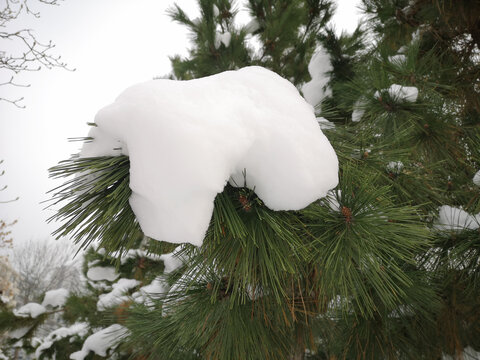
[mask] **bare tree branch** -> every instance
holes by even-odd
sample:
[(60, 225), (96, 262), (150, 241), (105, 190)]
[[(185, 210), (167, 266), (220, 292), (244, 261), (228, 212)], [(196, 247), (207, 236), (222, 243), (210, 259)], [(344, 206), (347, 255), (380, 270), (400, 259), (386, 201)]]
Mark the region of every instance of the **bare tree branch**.
[[(0, 74), (10, 76), (10, 80), (6, 82), (0, 83), (0, 87), (7, 87), (11, 86), (18, 87), (28, 87), (30, 84), (21, 84), (15, 81), (15, 76), (23, 72), (31, 72), (38, 71), (44, 68), (50, 69), (55, 68), (62, 68), (68, 70), (75, 70), (68, 68), (66, 63), (61, 60), (61, 56), (52, 54), (55, 45), (50, 41), (45, 43), (38, 40), (33, 30), (26, 28), (15, 30), (11, 30), (16, 21), (23, 14), (33, 16), (39, 18), (40, 12), (32, 9), (31, 4), (59, 5), (61, 0), (0, 0), (0, 4), (4, 5), (0, 9), (0, 41), (4, 43), (11, 42), (21, 50), (17, 53), (8, 53), (5, 51), (0, 51)], [(0, 96), (0, 100), (12, 104), (17, 107), (22, 108), (26, 107), (22, 103), (24, 97), (13, 99)]]

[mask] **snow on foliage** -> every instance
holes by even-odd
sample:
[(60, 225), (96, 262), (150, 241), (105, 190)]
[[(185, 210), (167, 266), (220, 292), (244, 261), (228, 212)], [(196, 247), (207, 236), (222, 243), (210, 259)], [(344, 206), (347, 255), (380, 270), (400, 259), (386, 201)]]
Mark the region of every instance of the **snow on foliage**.
[(388, 172), (392, 173), (396, 175), (400, 174), (402, 171), (404, 167), (404, 164), (400, 161), (392, 161), (388, 163), (386, 167)]
[(13, 312), (15, 316), (25, 318), (29, 317), (34, 318), (35, 318), (42, 314), (46, 312), (46, 308), (38, 303), (33, 303), (33, 302), (24, 305), (18, 309), (14, 309)]
[(43, 340), (40, 346), (36, 349), (35, 354), (35, 358), (40, 358), (43, 351), (50, 348), (55, 342), (67, 337), (77, 336), (82, 337), (86, 335), (88, 331), (89, 327), (87, 323), (76, 323), (69, 327), (62, 327), (55, 330), (49, 333), (47, 337)]
[(93, 334), (88, 337), (85, 341), (83, 345), (81, 350), (71, 354), (69, 359), (76, 360), (84, 360), (89, 354), (92, 351), (99, 356), (106, 357), (108, 349), (114, 349), (118, 345), (121, 340), (127, 336), (128, 332), (126, 328), (118, 324), (114, 324)]
[(473, 179), (473, 183), (478, 186), (480, 186), (480, 171), (477, 171), (474, 176)]
[(95, 281), (105, 280), (109, 281), (113, 281), (117, 279), (119, 275), (120, 274), (117, 274), (114, 267), (106, 267), (96, 266), (98, 267), (93, 267), (88, 270), (87, 275), (88, 279)]
[(141, 287), (138, 292), (131, 295), (135, 302), (144, 304), (147, 306), (154, 306), (152, 299), (158, 298), (158, 297), (162, 296), (168, 292), (169, 288), (168, 284), (160, 278), (156, 278), (148, 285)]
[(245, 25), (245, 28), (246, 32), (251, 34), (255, 32), (260, 29), (260, 25), (257, 19), (252, 19), (250, 22)]
[(184, 264), (185, 260), (181, 257), (178, 254), (182, 247), (183, 246), (178, 246), (172, 253), (162, 254), (159, 258), (164, 262), (165, 270), (164, 268), (164, 273), (169, 273), (174, 271), (180, 267)]
[(47, 306), (56, 307), (63, 307), (69, 295), (69, 290), (61, 288), (60, 289), (52, 290), (46, 292), (43, 299), (42, 306), (47, 307)]
[(81, 157), (107, 156), (124, 154), (130, 157), (130, 186), (132, 190), (130, 204), (146, 236), (163, 241), (201, 245), (210, 220), (216, 195), (221, 192), (228, 181), (234, 186), (246, 186), (254, 191), (271, 210), (299, 210), (324, 195), (338, 183), (338, 161), (334, 150), (318, 126), (312, 107), (305, 102), (293, 85), (273, 72), (260, 67), (249, 67), (236, 71), (229, 71), (200, 79), (185, 81), (155, 80), (132, 86), (121, 94), (114, 103), (100, 110), (95, 119), (96, 126), (88, 134), (95, 140), (84, 144)]
[(307, 83), (302, 86), (302, 92), (306, 101), (313, 106), (318, 106), (323, 99), (329, 96), (331, 96), (332, 92), (328, 85), (330, 78), (329, 72), (333, 70), (331, 63), (330, 57), (326, 50), (320, 47), (314, 53), (308, 66), (308, 70), (312, 79)]
[(141, 283), (134, 279), (121, 278), (117, 282), (112, 285), (113, 290), (108, 293), (99, 295), (99, 299), (97, 303), (97, 310), (102, 311), (106, 309), (122, 303), (129, 300), (129, 297), (125, 295), (129, 290), (139, 285)]
[(365, 108), (367, 104), (365, 100), (363, 99), (361, 99), (356, 101), (353, 107), (352, 118), (352, 122), (359, 122), (363, 116), (365, 112)]
[[(390, 97), (398, 101), (412, 102), (416, 102), (418, 95), (418, 89), (415, 87), (410, 87), (402, 86), (397, 84), (393, 84), (388, 88), (390, 89), (382, 90), (382, 92), (387, 91)], [(381, 92), (376, 91), (374, 95), (377, 99), (381, 97)]]
[(480, 214), (475, 216), (471, 215), (460, 208), (453, 207), (446, 205), (442, 205), (439, 210), (439, 215), (434, 227), (439, 230), (445, 230), (460, 231), (465, 229), (469, 229), (474, 230), (480, 227)]
[(214, 43), (215, 48), (218, 49), (222, 43), (223, 43), (225, 47), (228, 47), (230, 43), (231, 39), (231, 33), (227, 31), (227, 32), (222, 33), (218, 32), (216, 32)]
[(407, 59), (405, 55), (403, 54), (396, 54), (398, 55), (389, 56), (388, 58), (389, 62), (396, 65), (400, 65), (406, 62)]

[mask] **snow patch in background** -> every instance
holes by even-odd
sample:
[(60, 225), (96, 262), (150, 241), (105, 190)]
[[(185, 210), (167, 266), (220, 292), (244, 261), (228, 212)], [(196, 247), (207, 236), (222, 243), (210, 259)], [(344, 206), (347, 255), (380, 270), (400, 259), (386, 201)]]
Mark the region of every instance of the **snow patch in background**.
[(439, 210), (439, 215), (433, 227), (438, 230), (442, 230), (461, 231), (465, 229), (469, 229), (474, 230), (480, 227), (480, 214), (474, 216), (466, 212), (462, 209), (446, 205), (442, 205)]
[(99, 299), (97, 303), (97, 311), (103, 311), (109, 308), (127, 301), (129, 300), (129, 297), (125, 295), (130, 289), (134, 288), (140, 284), (140, 282), (134, 279), (121, 278), (117, 282), (112, 285), (113, 290), (108, 293), (99, 295)]
[[(112, 150), (104, 145), (121, 143), (121, 149), (128, 148), (130, 160), (130, 185), (132, 192), (130, 203), (144, 233), (151, 238), (176, 243), (190, 243), (197, 246), (201, 245), (211, 217), (215, 196), (222, 191), (227, 182), (252, 189), (271, 210), (300, 210), (323, 196), (338, 183), (338, 160), (333, 148), (318, 126), (312, 107), (300, 95), (294, 85), (273, 72), (260, 67), (248, 67), (237, 71), (229, 71), (205, 78), (187, 81), (155, 80), (132, 86), (120, 95), (114, 103), (100, 110), (95, 119), (97, 126), (92, 128), (89, 134), (94, 140), (83, 145), (81, 157), (111, 155)], [(329, 62), (320, 52), (316, 54), (320, 63)], [(313, 65), (312, 72), (319, 70)]]
[(352, 118), (352, 122), (359, 122), (363, 116), (366, 110), (365, 109), (367, 105), (365, 99), (361, 99), (356, 101), (353, 107)]
[(477, 171), (474, 176), (472, 181), (475, 185), (480, 186), (480, 171)]
[(329, 72), (333, 70), (331, 63), (330, 56), (324, 48), (320, 47), (319, 46), (313, 55), (308, 66), (308, 70), (312, 79), (307, 83), (303, 85), (301, 89), (306, 101), (313, 106), (318, 107), (322, 100), (327, 97), (332, 95), (331, 87), (327, 87), (330, 80), (330, 76)]
[(128, 330), (124, 327), (118, 324), (114, 324), (108, 327), (89, 336), (85, 341), (82, 347), (82, 350), (75, 352), (70, 355), (70, 359), (75, 360), (84, 360), (86, 356), (88, 356), (91, 351), (100, 356), (105, 357), (107, 356), (107, 351), (114, 348), (118, 345), (120, 341), (128, 335)]
[[(408, 102), (416, 102), (418, 95), (418, 89), (415, 87), (410, 87), (402, 86), (397, 84), (393, 84), (387, 89), (381, 91), (387, 91), (390, 97), (396, 100)], [(381, 93), (377, 90), (373, 96), (378, 99), (381, 97)]]
[(69, 290), (61, 288), (60, 289), (52, 290), (46, 292), (43, 299), (42, 306), (47, 307), (47, 306), (56, 307), (63, 307), (69, 295)]
[(46, 308), (38, 303), (33, 303), (33, 302), (24, 305), (18, 309), (13, 309), (13, 313), (15, 316), (24, 318), (28, 317), (35, 318), (42, 314), (46, 312)]
[(87, 323), (76, 323), (69, 327), (62, 327), (55, 330), (49, 333), (48, 335), (43, 341), (40, 346), (36, 349), (35, 354), (35, 358), (40, 358), (40, 357), (44, 350), (49, 349), (55, 342), (67, 337), (75, 336), (82, 337), (86, 335), (88, 331), (89, 327)]
[(120, 274), (117, 274), (114, 267), (104, 267), (96, 266), (98, 267), (93, 267), (88, 270), (87, 275), (88, 279), (95, 281), (105, 280), (109, 281), (113, 281), (117, 279), (119, 275)]
[(216, 32), (215, 36), (214, 45), (217, 50), (223, 42), (225, 47), (228, 47), (230, 43), (231, 39), (231, 33), (227, 31), (227, 32), (222, 33), (218, 32)]

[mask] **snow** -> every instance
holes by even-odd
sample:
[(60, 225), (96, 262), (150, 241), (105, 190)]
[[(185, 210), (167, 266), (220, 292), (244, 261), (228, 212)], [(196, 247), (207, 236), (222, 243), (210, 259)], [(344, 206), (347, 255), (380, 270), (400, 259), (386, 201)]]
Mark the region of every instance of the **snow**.
[(215, 17), (218, 17), (220, 13), (218, 8), (214, 3), (213, 8), (213, 13)]
[(24, 305), (18, 309), (14, 309), (13, 312), (15, 316), (24, 318), (28, 317), (35, 318), (42, 314), (46, 312), (46, 308), (38, 303), (32, 303), (34, 302)]
[[(122, 152), (128, 149), (130, 160), (130, 187), (132, 191), (130, 204), (146, 236), (163, 241), (201, 245), (211, 217), (215, 196), (222, 191), (227, 182), (255, 190), (266, 206), (273, 210), (299, 210), (321, 197), (338, 183), (338, 160), (333, 148), (319, 127), (312, 108), (299, 94), (295, 86), (275, 73), (260, 67), (249, 67), (236, 71), (230, 71), (200, 79), (184, 81), (162, 79), (149, 81), (129, 88), (112, 104), (101, 110), (94, 119), (98, 126), (92, 128), (89, 134), (94, 140), (83, 145), (82, 157), (111, 155), (111, 150), (106, 150), (103, 141), (110, 143), (121, 142)], [(97, 140), (98, 130), (103, 133)]]
[(185, 259), (181, 258), (178, 253), (181, 249), (183, 247), (179, 246), (171, 253), (163, 254), (159, 257), (164, 263), (165, 268), (164, 269), (164, 273), (169, 273), (174, 271), (180, 267), (182, 266), (185, 261)]
[(480, 171), (477, 171), (474, 176), (472, 181), (475, 185), (480, 186)]
[(400, 161), (392, 161), (388, 163), (386, 167), (388, 172), (390, 172), (397, 175), (401, 173), (404, 167), (404, 164)]
[(223, 42), (225, 47), (228, 47), (230, 43), (231, 39), (231, 33), (227, 31), (227, 32), (222, 33), (218, 32), (216, 32), (214, 45), (217, 50)]
[(460, 231), (465, 229), (469, 229), (474, 230), (480, 227), (480, 214), (474, 216), (469, 214), (460, 208), (453, 207), (446, 205), (444, 205), (439, 208), (439, 215), (434, 225), (434, 229), (443, 230)]
[(308, 66), (308, 70), (312, 79), (307, 83), (303, 85), (301, 89), (306, 101), (313, 106), (318, 106), (324, 98), (331, 96), (332, 92), (330, 88), (327, 86), (330, 79), (329, 72), (333, 70), (331, 63), (330, 57), (324, 48), (319, 47), (315, 52)]
[(130, 203), (144, 233), (151, 238), (176, 243), (188, 243), (201, 245), (210, 220), (215, 196), (222, 191), (227, 181), (243, 186), (245, 173), (247, 187), (254, 189), (265, 205), (274, 210), (299, 210), (321, 197), (338, 183), (338, 162), (335, 152), (318, 126), (312, 107), (305, 102), (291, 83), (270, 71), (259, 67), (250, 67), (235, 71), (230, 71), (204, 78), (189, 81), (155, 80), (131, 87), (118, 97), (116, 101), (99, 112), (95, 120), (98, 126), (92, 128), (89, 134), (94, 140), (83, 145), (82, 157), (111, 155), (111, 149), (106, 149), (104, 141), (110, 144), (121, 142), (122, 153), (128, 150), (130, 158), (130, 185), (132, 192)]
[(120, 252), (113, 252), (111, 256), (115, 258), (121, 255), (120, 260), (120, 261), (122, 265), (126, 263), (129, 259), (140, 258), (146, 258), (154, 261), (158, 261), (161, 260), (160, 256), (156, 254), (150, 253), (144, 250), (136, 249), (130, 249), (124, 254), (122, 256)]
[[(393, 84), (386, 90), (392, 99), (408, 102), (416, 102), (418, 95), (418, 89), (415, 87), (410, 87), (402, 86), (397, 84)], [(381, 94), (377, 90), (374, 95), (375, 98), (380, 98)]]
[(88, 279), (95, 281), (105, 280), (109, 281), (113, 281), (117, 279), (119, 276), (116, 272), (114, 267), (104, 267), (96, 266), (98, 267), (94, 267), (90, 268), (87, 272), (87, 275)]
[(89, 327), (87, 323), (76, 323), (69, 327), (62, 327), (55, 330), (49, 333), (38, 348), (36, 349), (35, 354), (35, 358), (40, 358), (43, 351), (50, 348), (55, 342), (64, 338), (73, 336), (75, 335), (81, 337), (85, 336), (87, 334)]
[(247, 33), (253, 33), (260, 29), (260, 25), (258, 21), (256, 19), (252, 19), (250, 22), (245, 25), (245, 29)]
[(400, 65), (406, 62), (406, 56), (403, 54), (396, 54), (398, 55), (389, 56), (388, 58), (389, 62), (396, 65)]
[(0, 350), (0, 360), (9, 360), (4, 354), (1, 348)]
[(140, 288), (138, 292), (131, 295), (137, 303), (143, 303), (147, 306), (153, 306), (152, 298), (156, 298), (168, 292), (169, 288), (168, 284), (160, 278), (155, 278), (150, 284)]
[(353, 107), (352, 118), (352, 122), (359, 122), (363, 116), (365, 112), (366, 101), (363, 99), (361, 99), (356, 101)]
[(326, 119), (322, 117), (317, 117), (317, 121), (320, 126), (321, 129), (324, 130), (334, 129), (335, 128), (335, 124)]
[(19, 339), (23, 337), (32, 327), (33, 326), (25, 326), (27, 327), (23, 327), (12, 330), (8, 332), (8, 338), (15, 339)]
[(84, 360), (87, 355), (92, 351), (96, 354), (103, 357), (107, 357), (107, 351), (112, 348), (115, 348), (122, 339), (128, 335), (128, 330), (124, 327), (117, 324), (116, 323), (89, 336), (85, 341), (83, 345), (81, 350), (71, 354), (69, 359), (76, 360)]
[(69, 295), (69, 291), (67, 289), (59, 288), (61, 289), (51, 290), (46, 292), (43, 299), (42, 306), (47, 307), (47, 306), (56, 307), (63, 307)]
[(117, 282), (112, 285), (112, 291), (108, 293), (100, 295), (97, 304), (97, 308), (99, 311), (103, 311), (109, 308), (127, 301), (129, 300), (129, 297), (125, 295), (129, 290), (139, 285), (141, 283), (134, 279), (121, 278)]

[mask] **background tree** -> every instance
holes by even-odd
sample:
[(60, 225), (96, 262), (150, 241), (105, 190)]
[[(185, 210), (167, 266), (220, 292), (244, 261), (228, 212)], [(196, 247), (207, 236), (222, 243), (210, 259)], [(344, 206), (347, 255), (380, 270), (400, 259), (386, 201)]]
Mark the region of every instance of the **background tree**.
[(76, 250), (69, 241), (53, 241), (46, 239), (42, 240), (30, 240), (14, 247), (12, 258), (12, 263), (19, 276), (19, 280), (18, 287), (19, 291), (17, 301), (21, 305), (34, 301), (39, 301), (46, 291), (63, 288), (73, 291), (77, 291), (81, 288), (80, 267), (77, 260), (73, 259)]
[[(51, 69), (55, 67), (66, 68), (67, 65), (61, 61), (61, 57), (52, 53), (52, 51), (55, 46), (51, 41), (47, 42), (40, 41), (35, 33), (32, 29), (25, 28), (20, 24), (20, 20), (25, 16), (39, 17), (40, 13), (37, 9), (43, 5), (57, 5), (61, 2), (58, 0), (4, 0), (0, 8), (0, 46), (4, 47), (8, 43), (10, 49), (15, 48), (17, 51), (0, 51), (0, 86), (8, 89), (11, 87), (28, 87), (29, 85), (17, 81), (16, 78), (18, 74), (26, 72), (37, 71), (43, 68)], [(4, 101), (12, 104), (18, 107), (23, 108), (22, 102), (23, 98), (11, 98), (7, 96), (0, 96), (0, 101)]]
[[(325, 197), (300, 211), (278, 212), (268, 209), (252, 190), (228, 186), (215, 198), (213, 217), (201, 248), (184, 243), (171, 254), (174, 245), (144, 238), (129, 203), (129, 157), (70, 158), (51, 170), (55, 177), (76, 175), (55, 191), (55, 202), (67, 201), (55, 217), (66, 221), (57, 231), (58, 236), (70, 235), (85, 248), (98, 237), (102, 251), (90, 252), (90, 268), (117, 256), (122, 272), (122, 258), (138, 248), (161, 257), (164, 266), (142, 265), (141, 257), (126, 275), (150, 270), (159, 294), (149, 302), (137, 301), (136, 287), (125, 291), (120, 297), (130, 294), (131, 301), (111, 305), (117, 317), (105, 317), (129, 330), (128, 336), (122, 339), (124, 352), (139, 358), (160, 359), (438, 359), (445, 355), (460, 357), (480, 349), (478, 331), (479, 217), (479, 154), (478, 113), (474, 110), (478, 63), (475, 24), (479, 14), (460, 13), (461, 21), (453, 15), (452, 2), (437, 0), (364, 0), (364, 10), (370, 18), (363, 30), (338, 36), (324, 24), (316, 29), (303, 56), (282, 68), (282, 60), (288, 52), (277, 52), (268, 40), (284, 49), (298, 35), (295, 26), (307, 30), (306, 11), (327, 2), (283, 2), (251, 1), (248, 6), (254, 18), (249, 26), (236, 29), (233, 4), (228, 1), (201, 0), (202, 17), (193, 21), (177, 6), (172, 11), (172, 17), (192, 29), (192, 47), (188, 59), (172, 58), (174, 78), (190, 79), (249, 64), (264, 65), (287, 77), (302, 90), (306, 82), (318, 80), (317, 116), (340, 160), (340, 184)], [(249, 47), (249, 30), (261, 44), (258, 54)], [(299, 17), (287, 20), (282, 12), (287, 10)], [(466, 10), (467, 0), (454, 4)], [(270, 37), (278, 29), (279, 39)], [(471, 82), (460, 81), (469, 74)]]

